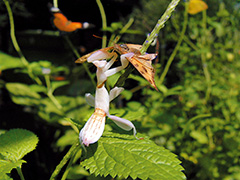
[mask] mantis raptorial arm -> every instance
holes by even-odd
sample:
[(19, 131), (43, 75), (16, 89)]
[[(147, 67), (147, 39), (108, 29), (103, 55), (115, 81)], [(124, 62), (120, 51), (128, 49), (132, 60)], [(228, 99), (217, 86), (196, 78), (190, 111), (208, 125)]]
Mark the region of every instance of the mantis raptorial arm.
[(135, 54), (133, 53), (126, 53), (128, 54), (124, 54), (120, 56), (120, 60), (122, 65), (118, 67), (114, 68), (111, 69), (106, 71), (105, 73), (107, 77), (113, 75), (118, 72), (124, 69), (128, 66), (129, 62), (126, 58), (130, 58)]
[(129, 53), (123, 54), (120, 56), (120, 60), (122, 65), (118, 67), (110, 69), (110, 68), (116, 60), (118, 56), (115, 52), (110, 52), (112, 53), (105, 51), (100, 50), (95, 52), (87, 58), (87, 61), (93, 63), (98, 67), (98, 66), (100, 66), (95, 63), (97, 62), (111, 58), (111, 59), (108, 63), (104, 65), (106, 67), (102, 68), (102, 70), (105, 74), (107, 78), (108, 77), (115, 74), (116, 73), (124, 69), (128, 66), (129, 62), (127, 59), (127, 58), (131, 58), (135, 54), (131, 52)]

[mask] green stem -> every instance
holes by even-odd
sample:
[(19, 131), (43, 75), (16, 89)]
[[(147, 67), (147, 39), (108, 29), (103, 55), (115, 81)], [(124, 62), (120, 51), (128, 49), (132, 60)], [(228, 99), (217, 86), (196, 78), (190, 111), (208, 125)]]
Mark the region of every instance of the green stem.
[(55, 97), (50, 90), (47, 94), (47, 95), (50, 99), (56, 106), (58, 109), (62, 109), (61, 103), (60, 105), (59, 103)]
[[(154, 40), (158, 35), (159, 31), (163, 28), (166, 22), (170, 17), (172, 13), (178, 4), (180, 0), (172, 0), (168, 7), (162, 16), (158, 21), (151, 33), (146, 39), (142, 46), (141, 53), (144, 54), (147, 50), (148, 48)], [(114, 86), (123, 86), (125, 81), (130, 74), (134, 69), (134, 67), (132, 66), (128, 66), (128, 67), (124, 73), (124, 74), (121, 75), (118, 80)]]
[(55, 180), (63, 167), (67, 162), (75, 153), (76, 151), (79, 147), (79, 140), (77, 140), (72, 146), (67, 153), (63, 158), (59, 164), (58, 164), (56, 168), (52, 174), (50, 178), (50, 180)]
[(182, 132), (183, 137), (184, 136), (186, 131), (187, 131), (188, 128), (190, 124), (194, 121), (198, 119), (203, 118), (211, 117), (211, 114), (202, 114), (198, 115), (192, 118), (188, 121), (184, 127), (183, 131)]
[(27, 60), (24, 56), (19, 46), (16, 38), (15, 33), (14, 21), (12, 11), (8, 1), (7, 0), (3, 0), (5, 5), (6, 6), (9, 18), (10, 28), (10, 34), (12, 41), (13, 45), (19, 56), (23, 64), (27, 69), (28, 70), (28, 74), (32, 79), (36, 81), (36, 83), (40, 85), (42, 84), (41, 80), (37, 77), (33, 75), (32, 70), (29, 66), (29, 64)]
[(197, 47), (185, 34), (184, 39), (184, 40), (191, 48), (192, 46), (192, 50), (193, 49), (196, 51), (200, 50), (199, 49), (199, 47)]
[(130, 18), (129, 20), (121, 30), (119, 33), (119, 35), (117, 35), (114, 42), (112, 43), (117, 43), (117, 42), (121, 37), (121, 35), (125, 33), (130, 27), (133, 23), (134, 22), (134, 18)]
[(50, 99), (55, 105), (58, 109), (62, 109), (62, 106), (61, 105), (57, 100), (53, 94), (51, 86), (50, 77), (49, 75), (44, 75), (45, 81), (46, 81), (47, 91), (47, 95)]
[(184, 36), (184, 35), (186, 31), (188, 20), (188, 3), (185, 4), (184, 21), (182, 31), (181, 30), (180, 36), (178, 40), (177, 44), (174, 49), (168, 60), (166, 65), (159, 79), (158, 83), (161, 84), (163, 83), (164, 79), (165, 78), (168, 71), (176, 55), (183, 40)]
[[(199, 50), (199, 47), (198, 47), (190, 40), (188, 36), (184, 35), (184, 36), (183, 40), (191, 47), (195, 50), (197, 50), (195, 51)], [(181, 32), (180, 31), (179, 33), (180, 29), (178, 22), (174, 22), (176, 21), (172, 19), (172, 24), (174, 28), (175, 28), (177, 33), (176, 36), (180, 36)]]
[[(70, 47), (77, 58), (80, 58), (80, 55), (77, 50), (74, 46), (70, 40), (68, 36), (64, 36), (64, 38)], [(85, 70), (90, 78), (93, 85), (94, 86), (96, 86), (96, 84), (94, 80), (94, 77), (91, 73), (87, 65), (85, 64), (87, 63), (84, 63), (82, 64)]]
[(132, 72), (134, 69), (132, 66), (128, 66), (125, 71), (119, 78), (115, 84), (114, 87), (123, 87), (125, 83), (125, 81)]
[(63, 175), (61, 179), (62, 180), (66, 180), (68, 174), (70, 170), (73, 163), (74, 155), (70, 158), (70, 160)]
[(21, 180), (25, 180), (24, 176), (23, 175), (22, 171), (20, 167), (17, 167), (17, 171), (19, 175)]
[(58, 0), (53, 0), (53, 6), (58, 8)]
[(113, 46), (116, 42), (117, 44), (116, 34), (113, 32), (110, 37), (108, 47)]
[(24, 56), (20, 48), (16, 39), (15, 32), (14, 21), (12, 12), (9, 2), (7, 0), (3, 0), (5, 4), (9, 17), (10, 27), (10, 34), (13, 45), (19, 56), (23, 64), (27, 69), (28, 70), (28, 74), (32, 79), (36, 81), (36, 83), (40, 85), (42, 84), (41, 80), (37, 77), (33, 75), (32, 70), (29, 66), (29, 63)]
[(166, 10), (162, 16), (158, 21), (151, 33), (147, 38), (143, 44), (143, 46), (141, 50), (141, 52), (142, 54), (146, 52), (148, 48), (154, 40), (158, 35), (159, 31), (165, 26), (166, 21), (170, 18), (173, 11), (174, 11), (180, 0), (172, 0), (170, 4), (168, 6)]
[(112, 46), (117, 43), (118, 40), (119, 42), (119, 38), (120, 39), (122, 34), (123, 34), (127, 31), (134, 21), (134, 18), (130, 18), (129, 20), (121, 30), (119, 33), (120, 34), (116, 36), (115, 32), (114, 34), (113, 32), (112, 34), (109, 41), (109, 45), (107, 46)]
[(11, 8), (8, 1), (6, 0), (4, 0), (4, 2), (6, 6), (8, 12), (10, 25), (10, 34), (12, 41), (13, 45), (19, 56), (22, 61), (22, 63), (26, 66), (30, 65), (29, 64), (27, 60), (25, 59), (19, 46), (16, 39), (15, 33), (15, 29), (13, 15), (11, 9)]
[[(206, 60), (206, 57), (205, 52), (202, 52), (201, 55), (201, 57), (203, 69), (204, 74), (206, 79), (207, 87), (205, 98), (206, 104), (210, 96), (212, 87), (211, 86), (211, 78), (208, 68)], [(206, 44), (206, 39), (207, 35), (206, 32), (207, 16), (206, 11), (203, 11), (202, 14), (203, 14), (202, 23), (203, 33), (201, 37), (202, 48), (205, 48)]]
[[(102, 4), (100, 0), (96, 0), (97, 4), (99, 8), (102, 20), (102, 29), (106, 29), (107, 27), (107, 21), (106, 16), (103, 5)], [(102, 44), (102, 48), (105, 48), (107, 43), (107, 38), (105, 30), (103, 33)]]

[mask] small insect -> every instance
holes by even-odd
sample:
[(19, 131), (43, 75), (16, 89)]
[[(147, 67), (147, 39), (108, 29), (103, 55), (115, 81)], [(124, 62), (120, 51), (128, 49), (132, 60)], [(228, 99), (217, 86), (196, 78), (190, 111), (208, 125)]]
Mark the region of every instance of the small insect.
[(90, 24), (87, 22), (82, 23), (78, 22), (73, 22), (67, 19), (67, 17), (62, 13), (61, 13), (60, 9), (55, 7), (51, 7), (50, 9), (53, 14), (54, 18), (53, 19), (53, 23), (55, 27), (61, 31), (66, 32), (72, 32), (77, 30), (78, 29), (85, 29), (90, 27)]
[(141, 51), (142, 45), (132, 44), (116, 44), (113, 46), (94, 51), (90, 53), (83, 56), (75, 61), (77, 63), (82, 63), (86, 61), (91, 62), (96, 61), (94, 60), (99, 60), (112, 58), (117, 59), (118, 55), (119, 53), (122, 66), (118, 68), (125, 69), (129, 63), (130, 62), (139, 72), (149, 83), (153, 85), (154, 88), (158, 91), (157, 87), (156, 86), (154, 78), (155, 72), (154, 68), (152, 66), (152, 60), (156, 59), (157, 54), (141, 54), (140, 49)]
[(189, 6), (188, 13), (193, 15), (198, 13), (204, 10), (208, 9), (208, 6), (204, 1), (200, 0), (190, 0), (189, 2)]

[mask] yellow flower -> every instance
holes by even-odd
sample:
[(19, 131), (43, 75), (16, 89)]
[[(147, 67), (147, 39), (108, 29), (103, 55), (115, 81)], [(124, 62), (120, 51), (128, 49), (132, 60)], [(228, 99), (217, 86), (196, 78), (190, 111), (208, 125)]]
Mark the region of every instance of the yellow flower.
[(189, 6), (188, 13), (193, 15), (198, 13), (202, 11), (207, 9), (208, 7), (208, 6), (204, 1), (200, 0), (190, 0), (189, 2)]

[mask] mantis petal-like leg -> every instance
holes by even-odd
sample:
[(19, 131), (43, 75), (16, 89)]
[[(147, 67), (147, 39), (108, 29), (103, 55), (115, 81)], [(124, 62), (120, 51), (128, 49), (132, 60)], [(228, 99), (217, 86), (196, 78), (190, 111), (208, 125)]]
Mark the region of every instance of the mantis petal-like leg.
[(128, 120), (112, 115), (107, 115), (112, 121), (113, 119), (113, 122), (121, 128), (127, 131), (131, 131), (129, 130), (133, 129), (133, 134), (137, 140), (138, 138), (136, 136), (136, 129), (132, 122)]
[(107, 63), (107, 61), (106, 60), (103, 60), (99, 61), (93, 61), (93, 63), (97, 68), (97, 73), (96, 71), (97, 79), (97, 88), (101, 88), (103, 86), (107, 79), (107, 77), (104, 71), (103, 70), (105, 66)]
[(118, 56), (117, 54), (113, 54), (113, 56), (111, 60), (107, 63), (103, 69), (104, 72), (106, 72), (113, 64), (116, 60)]
[(111, 58), (113, 55), (114, 54), (104, 51), (99, 50), (95, 52), (88, 57), (87, 60), (89, 62), (99, 61), (105, 59)]
[(106, 71), (105, 73), (107, 77), (112, 75), (124, 69), (128, 66), (129, 62), (126, 58), (126, 57), (128, 58), (132, 58), (130, 57), (134, 56), (134, 53), (127, 53), (120, 56), (121, 63), (122, 65), (118, 67), (114, 68), (111, 69)]
[(95, 100), (94, 96), (93, 96), (89, 93), (87, 93), (86, 92), (85, 97), (87, 104), (93, 107), (95, 107)]
[(84, 126), (81, 130), (79, 136), (80, 141), (81, 143), (86, 145), (87, 147), (90, 144), (97, 142), (102, 135), (104, 130), (105, 125), (106, 113), (102, 110), (97, 108), (95, 111)]
[(109, 98), (109, 102), (110, 102), (120, 94), (124, 89), (125, 88), (120, 87), (117, 87), (113, 88), (111, 91), (110, 89)]

